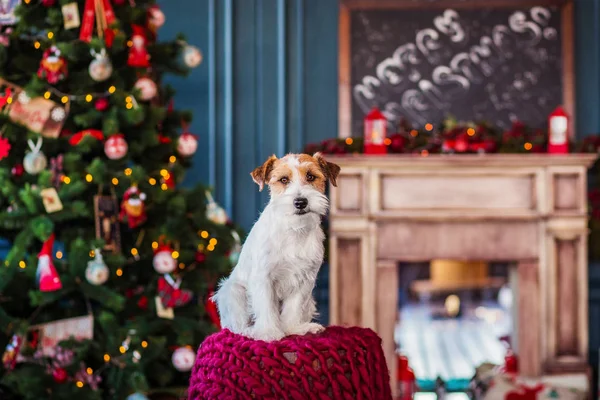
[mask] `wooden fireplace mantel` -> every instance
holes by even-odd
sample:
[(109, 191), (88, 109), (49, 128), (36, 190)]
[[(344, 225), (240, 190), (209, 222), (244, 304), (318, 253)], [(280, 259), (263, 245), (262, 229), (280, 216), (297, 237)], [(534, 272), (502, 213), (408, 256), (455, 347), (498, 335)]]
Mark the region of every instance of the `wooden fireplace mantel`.
[(439, 259), (517, 261), (518, 291), (515, 295), (517, 306), (517, 339), (521, 373), (532, 377), (547, 373), (578, 370), (586, 366), (588, 346), (587, 275), (587, 217), (586, 172), (598, 156), (594, 154), (549, 155), (545, 154), (493, 154), (489, 155), (398, 155), (370, 156), (364, 155), (330, 156), (329, 160), (341, 166), (338, 187), (331, 187), (330, 240), (330, 315), (332, 324), (359, 325), (372, 328), (380, 334), (392, 374), (395, 370), (393, 331), (397, 320), (398, 262)]

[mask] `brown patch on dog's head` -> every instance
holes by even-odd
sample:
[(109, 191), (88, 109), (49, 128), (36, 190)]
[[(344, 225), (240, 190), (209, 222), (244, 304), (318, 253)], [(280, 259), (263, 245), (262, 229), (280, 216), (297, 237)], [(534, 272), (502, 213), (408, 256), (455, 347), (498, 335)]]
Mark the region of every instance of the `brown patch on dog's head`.
[(256, 168), (251, 172), (251, 176), (253, 180), (259, 187), (259, 191), (263, 190), (265, 184), (268, 184), (270, 177), (275, 165), (275, 162), (279, 159), (274, 155), (272, 155), (260, 166)]
[(317, 162), (321, 170), (324, 175), (331, 183), (335, 187), (337, 187), (337, 178), (339, 175), (341, 168), (337, 164), (326, 161), (321, 153), (317, 152), (312, 156)]

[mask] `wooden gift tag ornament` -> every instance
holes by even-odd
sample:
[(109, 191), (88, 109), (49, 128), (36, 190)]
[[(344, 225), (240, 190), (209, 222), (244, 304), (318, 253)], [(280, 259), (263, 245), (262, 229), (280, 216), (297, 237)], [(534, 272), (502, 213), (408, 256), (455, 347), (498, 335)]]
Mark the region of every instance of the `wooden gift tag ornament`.
[(64, 28), (68, 30), (76, 28), (80, 26), (80, 18), (78, 6), (77, 2), (72, 2), (62, 6), (62, 11), (64, 22)]
[(114, 253), (119, 253), (121, 249), (119, 218), (119, 208), (116, 196), (110, 195), (96, 195), (94, 198), (94, 209), (96, 236), (99, 239), (103, 239), (105, 244), (103, 250), (110, 251)]
[(51, 188), (46, 188), (41, 191), (42, 198), (44, 207), (47, 213), (52, 213), (60, 211), (64, 208), (61, 201), (55, 188), (53, 187)]

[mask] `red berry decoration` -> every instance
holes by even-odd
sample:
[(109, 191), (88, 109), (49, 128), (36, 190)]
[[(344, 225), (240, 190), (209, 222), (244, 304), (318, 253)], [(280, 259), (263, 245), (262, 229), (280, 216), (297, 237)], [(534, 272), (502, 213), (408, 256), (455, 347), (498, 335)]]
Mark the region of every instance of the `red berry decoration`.
[(137, 303), (137, 304), (140, 309), (144, 309), (144, 310), (148, 308), (148, 298), (145, 296), (141, 296)]
[(105, 111), (108, 107), (109, 106), (109, 102), (108, 99), (103, 97), (96, 100), (95, 105), (96, 110), (101, 112)]
[(56, 4), (56, 0), (43, 0), (41, 1), (43, 6), (48, 7), (54, 6)]
[(22, 176), (24, 172), (24, 168), (22, 164), (17, 164), (11, 169), (11, 173), (14, 177), (18, 178)]
[(67, 371), (63, 368), (57, 368), (53, 370), (52, 375), (53, 378), (55, 382), (61, 384), (67, 381), (68, 376)]
[(199, 263), (201, 263), (205, 261), (206, 260), (206, 256), (203, 252), (199, 251), (197, 251), (195, 255), (195, 261)]

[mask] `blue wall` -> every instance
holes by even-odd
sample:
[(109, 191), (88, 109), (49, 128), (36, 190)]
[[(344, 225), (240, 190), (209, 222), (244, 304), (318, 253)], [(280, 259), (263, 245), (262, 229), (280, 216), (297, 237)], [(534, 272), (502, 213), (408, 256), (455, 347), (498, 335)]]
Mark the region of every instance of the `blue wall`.
[(187, 183), (204, 182), (215, 187), (217, 198), (236, 222), (248, 230), (267, 200), (266, 192), (260, 193), (248, 174), (270, 155), (301, 150), (306, 143), (320, 140), (337, 135), (337, 0), (165, 0), (160, 3), (168, 21), (159, 34), (166, 39), (172, 37), (178, 32), (183, 32), (190, 43), (199, 47), (204, 55), (204, 62), (186, 79), (169, 79), (170, 83), (178, 90), (175, 105), (190, 109), (195, 113), (191, 131), (200, 136), (200, 150), (196, 153), (194, 171), (188, 174)]

